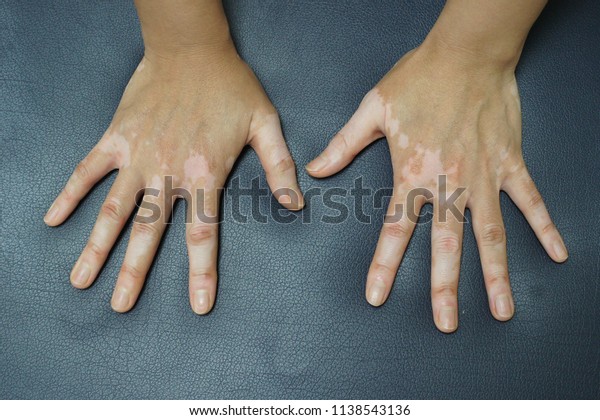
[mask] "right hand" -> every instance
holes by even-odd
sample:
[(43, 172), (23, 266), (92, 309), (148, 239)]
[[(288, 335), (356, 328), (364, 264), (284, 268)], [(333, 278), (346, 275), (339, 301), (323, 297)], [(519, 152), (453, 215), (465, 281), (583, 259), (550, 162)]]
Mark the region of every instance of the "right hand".
[(431, 299), (433, 319), (439, 331), (449, 333), (458, 328), (458, 287), (463, 235), (463, 216), (466, 207), (470, 208), (491, 312), (497, 320), (506, 321), (514, 315), (514, 304), (508, 274), (505, 230), (500, 206), (500, 190), (506, 191), (523, 212), (550, 257), (557, 262), (566, 261), (568, 254), (560, 234), (551, 219), (540, 195), (526, 168), (521, 149), (521, 113), (514, 68), (500, 68), (486, 60), (473, 61), (472, 57), (428, 43), (405, 55), (364, 99), (355, 114), (332, 140), (329, 145), (306, 169), (315, 177), (331, 176), (346, 167), (364, 147), (385, 135), (389, 146), (394, 173), (394, 193), (391, 198), (388, 212), (389, 220), (384, 223), (366, 282), (367, 301), (374, 306), (381, 306), (387, 299), (416, 224), (421, 207), (427, 202), (434, 204), (431, 231)]

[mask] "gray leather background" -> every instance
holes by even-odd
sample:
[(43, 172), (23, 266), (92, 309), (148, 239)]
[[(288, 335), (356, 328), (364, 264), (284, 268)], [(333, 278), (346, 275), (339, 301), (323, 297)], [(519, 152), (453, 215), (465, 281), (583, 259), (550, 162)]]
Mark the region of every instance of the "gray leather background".
[[(79, 160), (85, 156), (106, 129), (126, 83), (144, 52), (135, 11), (130, 1), (33, 1), (1, 0), (0, 5), (0, 241), (0, 398), (399, 398), (600, 398), (599, 184), (600, 128), (600, 2), (593, 0), (551, 2), (532, 31), (518, 70), (523, 110), (524, 152), (531, 172), (571, 253), (564, 266), (551, 263), (518, 209), (503, 195), (502, 203), (508, 237), (510, 269), (517, 310), (513, 321), (501, 324), (490, 316), (476, 247), (470, 226), (466, 227), (460, 289), (460, 330), (446, 336), (435, 329), (431, 317), (429, 293), (429, 224), (417, 227), (388, 304), (376, 310), (364, 301), (364, 282), (382, 221), (383, 211), (370, 209), (377, 221), (369, 226), (350, 219), (341, 225), (235, 223), (226, 214), (221, 233), (219, 293), (215, 310), (205, 318), (194, 315), (189, 307), (183, 202), (179, 204), (137, 306), (125, 316), (112, 312), (108, 304), (130, 232), (124, 234), (95, 285), (83, 292), (70, 287), (67, 275), (83, 247), (115, 173), (103, 180), (65, 224), (55, 230), (45, 226), (41, 217)], [(316, 155), (350, 116), (362, 97), (402, 54), (418, 45), (435, 21), (443, 1), (330, 1), (228, 1), (226, 7), (237, 49), (256, 72), (281, 116), (289, 147), (300, 169)], [(392, 186), (387, 144), (381, 140), (360, 155), (348, 169), (333, 178), (315, 181), (299, 170), (301, 187), (349, 187), (359, 174), (370, 187)], [(244, 184), (263, 171), (254, 152), (246, 151), (234, 170)], [(316, 202), (312, 214), (320, 216), (325, 210)]]

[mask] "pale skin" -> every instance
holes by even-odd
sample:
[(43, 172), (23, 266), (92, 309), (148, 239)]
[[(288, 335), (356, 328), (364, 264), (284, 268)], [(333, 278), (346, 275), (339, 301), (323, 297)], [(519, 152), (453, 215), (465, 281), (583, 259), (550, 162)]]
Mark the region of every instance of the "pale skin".
[[(519, 97), (514, 71), (529, 29), (545, 5), (545, 0), (450, 0), (423, 45), (405, 55), (365, 97), (355, 114), (333, 139), (325, 151), (306, 167), (311, 176), (327, 177), (345, 168), (364, 147), (385, 135), (389, 143), (394, 171), (394, 194), (390, 202), (390, 216), (400, 204), (406, 209), (409, 191), (425, 187), (435, 194), (430, 199), (420, 196), (414, 202), (416, 212), (427, 200), (433, 204), (431, 298), (434, 323), (442, 332), (452, 332), (459, 326), (457, 293), (463, 224), (447, 211), (445, 222), (440, 217), (444, 209), (437, 194), (439, 175), (445, 175), (448, 194), (465, 187), (457, 203), (460, 210), (470, 208), (492, 315), (501, 322), (512, 318), (515, 308), (508, 276), (505, 233), (498, 195), (504, 189), (524, 214), (550, 257), (559, 263), (567, 259), (567, 251), (526, 168), (521, 151), (521, 117)], [(88, 241), (71, 274), (71, 283), (78, 288), (88, 288), (97, 277), (120, 231), (135, 208), (134, 194), (143, 188), (164, 191), (165, 175), (173, 176), (174, 186), (208, 191), (202, 204), (193, 198), (189, 204), (193, 214), (201, 205), (206, 215), (217, 215), (220, 189), (240, 152), (247, 144), (255, 149), (265, 169), (270, 187), (282, 205), (294, 211), (305, 205), (297, 184), (294, 165), (283, 138), (277, 114), (251, 70), (236, 54), (219, 0), (193, 1), (138, 0), (136, 4), (140, 18), (146, 53), (130, 82), (106, 134), (80, 164), (44, 218), (49, 226), (62, 224), (95, 183), (114, 168), (120, 172), (103, 206)], [(135, 223), (111, 304), (118, 313), (130, 310), (136, 302), (170, 215), (160, 192), (157, 198), (148, 194), (143, 199), (161, 207), (163, 218), (152, 223)], [(186, 234), (190, 264), (189, 287), (191, 309), (205, 315), (213, 306), (216, 293), (217, 225), (193, 217)], [(387, 299), (416, 222), (403, 211), (395, 222), (384, 224), (366, 283), (367, 302), (379, 307)], [(145, 216), (147, 209), (139, 209), (138, 215)]]
[[(73, 268), (70, 279), (73, 286), (82, 289), (89, 287), (97, 277), (120, 232), (136, 207), (135, 196), (139, 191), (151, 188), (159, 191), (158, 196), (146, 194), (143, 201), (156, 204), (161, 209), (161, 218), (150, 223), (135, 223), (111, 301), (112, 308), (119, 312), (129, 311), (136, 302), (170, 216), (171, 207), (164, 202), (166, 176), (172, 177), (174, 188), (184, 188), (193, 193), (187, 208), (193, 216), (186, 226), (186, 238), (189, 261), (189, 292), (191, 309), (198, 314), (208, 314), (215, 301), (217, 281), (217, 242), (218, 224), (201, 215), (214, 216), (218, 214), (219, 192), (240, 152), (247, 144), (256, 151), (266, 172), (268, 182), (276, 198), (289, 210), (298, 210), (305, 205), (296, 179), (295, 167), (284, 140), (277, 114), (254, 74), (238, 55), (230, 38), (223, 10), (219, 1), (193, 1), (163, 2), (155, 0), (136, 1), (145, 43), (145, 54), (127, 87), (109, 128), (89, 154), (77, 167), (44, 219), (49, 226), (62, 224), (94, 184), (110, 171), (117, 169), (119, 173), (102, 207), (87, 244)], [(150, 216), (150, 209), (140, 208), (136, 216)], [(195, 192), (199, 188), (205, 192), (201, 204)]]
[[(439, 331), (450, 333), (458, 328), (458, 304), (457, 295), (464, 224), (439, 204), (438, 175), (445, 175), (448, 195), (462, 187), (466, 189), (456, 202), (459, 210), (470, 209), (492, 316), (501, 321), (510, 320), (515, 310), (508, 274), (505, 231), (500, 208), (500, 190), (505, 191), (524, 214), (547, 253), (555, 262), (564, 262), (568, 256), (566, 248), (523, 161), (521, 146), (521, 113), (519, 96), (514, 72), (528, 31), (546, 3), (541, 0), (522, 2), (511, 0), (449, 0), (435, 26), (421, 46), (406, 54), (364, 98), (356, 112), (320, 155), (306, 166), (308, 171), (314, 177), (327, 177), (343, 169), (370, 143), (385, 136), (389, 145), (394, 171), (394, 192), (387, 215), (395, 215), (399, 204), (406, 210), (410, 190), (426, 188), (433, 193), (432, 197), (417, 196), (413, 203), (417, 212), (427, 202), (433, 203), (434, 215), (431, 228), (431, 296), (433, 319)], [(381, 306), (388, 297), (417, 220), (404, 211), (390, 223), (384, 223), (366, 282), (366, 298), (372, 306)]]

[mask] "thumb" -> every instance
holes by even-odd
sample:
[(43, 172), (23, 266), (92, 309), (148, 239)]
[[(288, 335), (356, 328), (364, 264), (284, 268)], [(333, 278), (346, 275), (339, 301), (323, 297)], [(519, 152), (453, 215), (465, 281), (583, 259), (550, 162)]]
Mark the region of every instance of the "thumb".
[(254, 116), (251, 126), (251, 138), (249, 144), (256, 152), (266, 173), (267, 181), (274, 196), (283, 206), (290, 210), (298, 210), (304, 207), (304, 199), (297, 182), (295, 165), (285, 142), (277, 112), (261, 116)]
[(306, 166), (306, 170), (314, 177), (326, 177), (334, 174), (338, 172), (348, 165), (354, 158), (359, 153), (367, 146), (377, 139), (383, 136), (381, 129), (381, 125), (378, 120), (383, 117), (384, 110), (379, 100), (370, 92), (365, 96), (358, 109), (347, 123), (333, 138), (324, 151)]

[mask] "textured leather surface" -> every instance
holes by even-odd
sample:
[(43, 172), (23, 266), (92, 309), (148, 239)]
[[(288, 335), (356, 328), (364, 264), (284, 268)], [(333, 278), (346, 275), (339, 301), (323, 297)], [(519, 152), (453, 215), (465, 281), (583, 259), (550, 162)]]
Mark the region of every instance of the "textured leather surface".
[[(533, 29), (518, 69), (523, 111), (524, 151), (528, 166), (570, 251), (570, 261), (560, 266), (548, 259), (524, 218), (505, 195), (502, 200), (508, 238), (509, 265), (517, 309), (514, 319), (506, 324), (495, 321), (489, 313), (477, 249), (470, 226), (466, 227), (460, 286), (460, 328), (454, 335), (437, 332), (431, 318), (429, 291), (430, 254), (429, 225), (418, 225), (387, 305), (375, 310), (364, 299), (364, 282), (382, 222), (382, 209), (371, 209), (376, 223), (311, 224), (235, 223), (226, 213), (221, 232), (219, 292), (216, 307), (208, 317), (195, 316), (189, 308), (183, 203), (179, 204), (137, 306), (125, 316), (112, 312), (109, 301), (131, 228), (123, 235), (97, 282), (86, 292), (71, 288), (67, 275), (83, 247), (115, 173), (104, 179), (63, 226), (52, 230), (42, 223), (43, 214), (73, 169), (101, 136), (144, 49), (133, 4), (123, 1), (0, 1), (0, 183), (1, 187), (0, 336), (0, 398), (600, 398), (600, 257), (598, 247), (600, 124), (600, 3), (594, 0), (551, 3)], [(330, 1), (228, 1), (226, 7), (236, 45), (258, 76), (281, 115), (289, 147), (300, 168), (316, 155), (350, 116), (362, 97), (402, 54), (420, 44), (444, 4), (440, 1)], [(367, 187), (390, 187), (392, 180), (387, 145), (381, 140), (363, 152), (347, 170), (327, 180), (314, 180), (299, 170), (300, 187), (351, 187), (353, 179), (362, 174)], [(254, 152), (246, 151), (233, 171), (243, 184), (264, 173)], [(315, 201), (313, 215), (320, 216), (326, 210)]]

